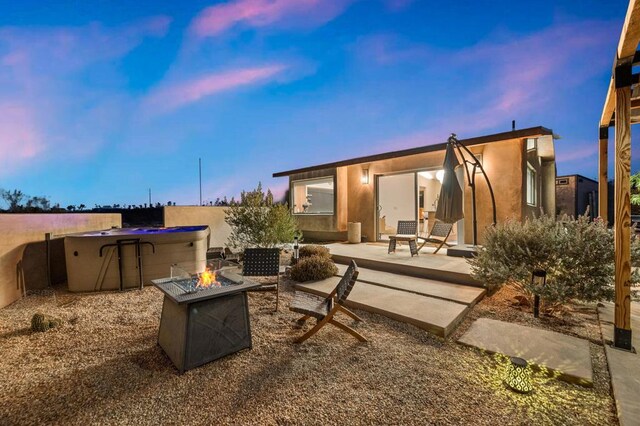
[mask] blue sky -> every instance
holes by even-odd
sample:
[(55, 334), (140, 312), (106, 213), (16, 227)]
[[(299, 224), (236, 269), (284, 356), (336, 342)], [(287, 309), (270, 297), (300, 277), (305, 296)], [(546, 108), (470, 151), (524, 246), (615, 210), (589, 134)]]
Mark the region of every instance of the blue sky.
[[(254, 187), (258, 180), (281, 195), (287, 179), (271, 179), (273, 172), (357, 156), (442, 142), (453, 131), (463, 138), (509, 130), (514, 118), (518, 128), (543, 125), (563, 137), (556, 144), (559, 174), (579, 173), (596, 178), (598, 123), (627, 2), (622, 0), (511, 1), (442, 2), (411, 0), (276, 0), (91, 2), (67, 1), (0, 1), (0, 187), (48, 197), (64, 206), (71, 204), (145, 204), (151, 187), (153, 202), (191, 204), (198, 202), (198, 157), (203, 160), (203, 199), (210, 200)], [(640, 167), (635, 159), (632, 172)]]

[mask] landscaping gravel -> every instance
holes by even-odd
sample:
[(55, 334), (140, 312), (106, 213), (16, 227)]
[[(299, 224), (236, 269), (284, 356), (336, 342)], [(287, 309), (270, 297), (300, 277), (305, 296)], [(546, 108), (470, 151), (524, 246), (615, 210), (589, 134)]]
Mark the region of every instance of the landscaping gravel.
[[(508, 296), (499, 294), (478, 304), (451, 339), (443, 340), (417, 328), (358, 310), (366, 323), (353, 325), (371, 341), (365, 344), (329, 325), (301, 346), (292, 341), (305, 331), (295, 326), (298, 315), (287, 310), (293, 294), (289, 283), (285, 283), (278, 313), (274, 313), (275, 293), (267, 292), (249, 294), (253, 347), (180, 375), (156, 343), (163, 294), (153, 287), (133, 291), (77, 295), (60, 288), (28, 297), (0, 310), (0, 425), (62, 424), (83, 425), (105, 424), (128, 425), (187, 424), (320, 424), (521, 425), (557, 424), (594, 425), (617, 424), (602, 347), (592, 343), (596, 380), (594, 388), (575, 386), (535, 373), (535, 392), (523, 396), (506, 389), (499, 376), (503, 365), (499, 359), (455, 343), (455, 339), (479, 316), (522, 322), (528, 315), (509, 305)], [(43, 333), (32, 333), (29, 328), (32, 315), (39, 312), (64, 320), (61, 326)], [(565, 326), (541, 324), (598, 340), (592, 327), (564, 322)]]

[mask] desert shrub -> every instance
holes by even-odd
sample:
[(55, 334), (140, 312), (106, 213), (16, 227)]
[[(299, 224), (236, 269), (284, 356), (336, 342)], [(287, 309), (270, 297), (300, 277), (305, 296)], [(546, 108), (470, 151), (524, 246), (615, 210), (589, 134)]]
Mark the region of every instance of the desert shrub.
[(296, 222), (287, 205), (274, 203), (272, 193), (268, 190), (266, 194), (262, 191), (262, 187), (260, 183), (254, 191), (242, 192), (240, 202), (231, 204), (226, 212), (225, 221), (231, 226), (231, 232), (228, 242), (232, 248), (262, 247), (267, 248), (293, 242), (295, 236), (301, 235)]
[(52, 328), (54, 328), (61, 325), (61, 320), (45, 315), (41, 313), (37, 313), (33, 315), (31, 322), (31, 327), (32, 331), (37, 332), (43, 332), (47, 331)]
[(304, 258), (314, 256), (318, 256), (323, 257), (330, 258), (330, 252), (328, 248), (324, 246), (318, 245), (313, 245), (309, 245), (301, 246), (299, 250), (299, 258)]
[[(473, 277), (485, 283), (489, 289), (493, 290), (507, 283), (514, 283), (531, 295), (539, 295), (548, 307), (556, 306), (574, 299), (585, 301), (611, 300), (614, 293), (614, 246), (613, 233), (602, 220), (591, 221), (586, 215), (576, 218), (564, 217), (558, 221), (548, 216), (544, 215), (537, 218), (529, 219), (524, 222), (508, 221), (487, 229), (485, 236), (485, 244), (476, 257), (470, 261)], [(531, 285), (531, 274), (534, 269), (544, 269), (548, 274), (545, 288), (537, 288)], [(636, 262), (640, 259), (640, 241), (634, 237), (632, 241), (632, 256)], [(638, 281), (637, 271), (633, 271), (633, 281)]]
[(300, 282), (322, 280), (334, 276), (338, 271), (337, 267), (329, 257), (317, 256), (304, 257), (300, 259), (297, 264), (292, 266), (290, 272), (290, 277), (295, 281)]

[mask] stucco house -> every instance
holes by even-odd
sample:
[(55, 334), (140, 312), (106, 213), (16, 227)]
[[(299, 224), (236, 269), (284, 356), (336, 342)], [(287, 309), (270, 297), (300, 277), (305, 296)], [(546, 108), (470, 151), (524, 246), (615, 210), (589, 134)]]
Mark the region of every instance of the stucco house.
[(588, 213), (591, 219), (597, 217), (598, 211), (598, 182), (594, 180), (578, 174), (559, 176), (556, 179), (556, 213), (558, 216), (567, 215), (575, 217)]
[[(274, 173), (273, 177), (289, 177), (289, 203), (307, 240), (345, 241), (348, 222), (361, 222), (363, 240), (371, 241), (383, 241), (388, 235), (393, 234), (398, 220), (419, 220), (420, 232), (426, 234), (435, 221), (435, 213), (441, 184), (446, 142), (397, 151), (383, 153)], [(493, 187), (495, 195), (498, 222), (511, 218), (519, 220), (544, 212), (555, 215), (556, 170), (553, 131), (539, 126), (461, 140), (481, 161)], [(472, 239), (471, 206), (471, 190), (467, 184), (464, 169), (460, 166), (456, 173), (463, 189), (465, 218), (455, 225), (452, 239), (460, 243), (470, 243)], [(480, 245), (483, 239), (483, 231), (492, 221), (492, 212), (488, 187), (480, 175), (476, 180), (477, 214)]]

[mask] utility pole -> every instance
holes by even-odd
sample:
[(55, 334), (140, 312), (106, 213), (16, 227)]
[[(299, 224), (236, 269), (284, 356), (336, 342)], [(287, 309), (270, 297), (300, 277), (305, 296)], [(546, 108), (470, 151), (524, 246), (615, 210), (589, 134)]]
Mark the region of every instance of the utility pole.
[(201, 158), (199, 158), (199, 205), (202, 206), (202, 175), (201, 162)]
[(151, 199), (152, 201), (151, 196), (151, 189), (150, 187), (148, 191), (149, 195), (149, 206), (151, 207), (152, 202)]

